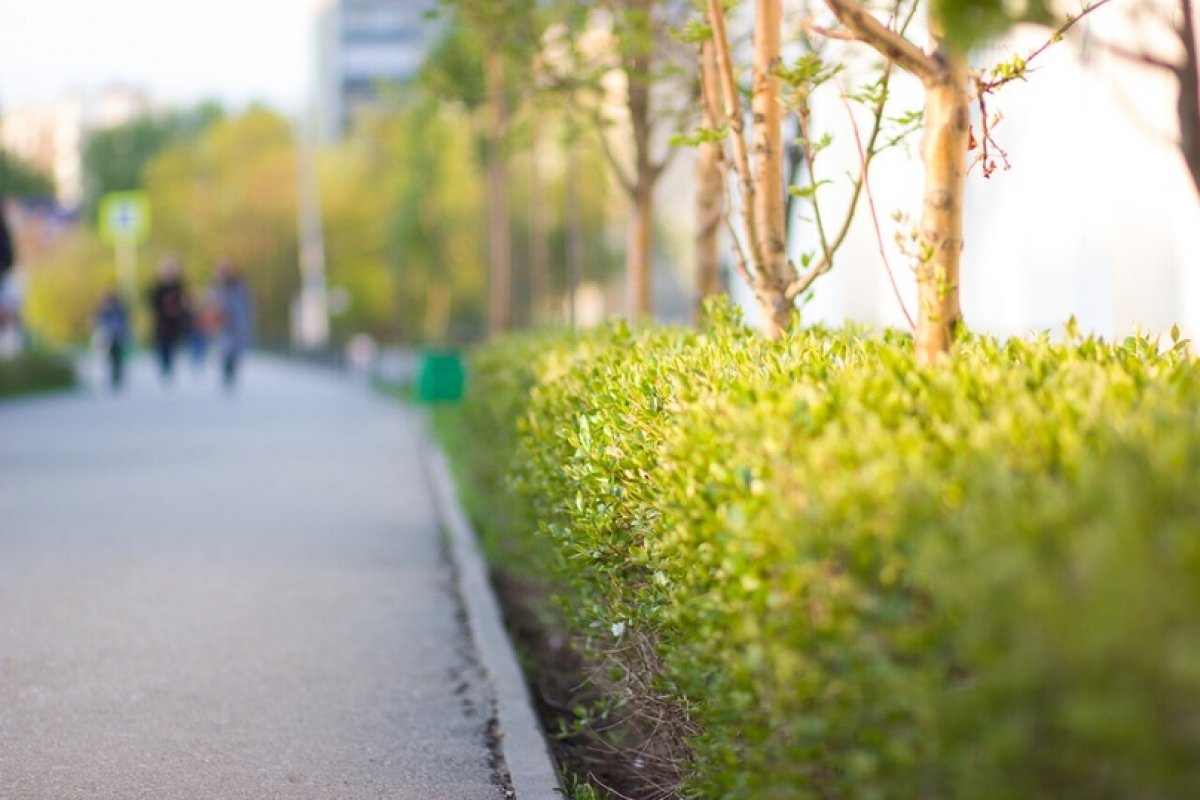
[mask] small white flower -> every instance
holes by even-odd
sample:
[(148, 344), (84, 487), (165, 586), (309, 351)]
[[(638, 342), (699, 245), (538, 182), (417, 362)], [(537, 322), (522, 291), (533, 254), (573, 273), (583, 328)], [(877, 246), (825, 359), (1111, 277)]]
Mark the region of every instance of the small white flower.
[(611, 632), (614, 637), (622, 637), (626, 627), (624, 622), (618, 622), (612, 624), (610, 627)]

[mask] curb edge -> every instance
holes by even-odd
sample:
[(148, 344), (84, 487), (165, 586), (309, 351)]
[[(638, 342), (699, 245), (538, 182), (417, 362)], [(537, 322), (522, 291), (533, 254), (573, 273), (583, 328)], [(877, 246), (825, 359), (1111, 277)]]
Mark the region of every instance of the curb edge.
[(450, 556), (454, 562), (470, 635), (493, 690), (500, 752), (508, 769), (516, 800), (562, 800), (557, 769), (546, 742), (512, 644), (507, 634), (482, 556), (478, 548), (476, 534), (459, 502), (444, 453), (426, 429), (423, 439), (426, 467), (438, 520), (448, 533)]

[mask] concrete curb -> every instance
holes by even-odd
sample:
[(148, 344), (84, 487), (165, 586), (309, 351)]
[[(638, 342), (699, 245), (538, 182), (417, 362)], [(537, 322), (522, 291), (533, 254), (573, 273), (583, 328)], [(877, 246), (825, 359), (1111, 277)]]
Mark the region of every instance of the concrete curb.
[(450, 554), (454, 562), (471, 636), (495, 695), (498, 746), (509, 771), (516, 800), (562, 800), (557, 770), (548, 748), (512, 644), (508, 637), (474, 531), (459, 503), (444, 453), (428, 434), (424, 438), (425, 462), (438, 517), (448, 534)]

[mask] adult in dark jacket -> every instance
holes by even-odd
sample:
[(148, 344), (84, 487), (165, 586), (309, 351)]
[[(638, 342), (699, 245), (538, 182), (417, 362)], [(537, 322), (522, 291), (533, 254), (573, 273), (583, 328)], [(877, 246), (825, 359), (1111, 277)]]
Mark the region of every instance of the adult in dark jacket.
[(0, 194), (0, 280), (2, 280), (5, 274), (11, 269), (15, 262), (15, 254), (11, 235), (6, 222), (4, 208), (4, 197)]
[(178, 260), (171, 255), (161, 262), (158, 278), (150, 290), (149, 300), (154, 320), (154, 338), (161, 376), (168, 381), (172, 377), (175, 351), (187, 332), (187, 298)]
[(22, 341), (19, 302), (15, 288), (11, 284), (11, 271), (16, 261), (16, 256), (13, 239), (5, 218), (5, 199), (0, 194), (0, 354), (12, 352), (21, 347)]

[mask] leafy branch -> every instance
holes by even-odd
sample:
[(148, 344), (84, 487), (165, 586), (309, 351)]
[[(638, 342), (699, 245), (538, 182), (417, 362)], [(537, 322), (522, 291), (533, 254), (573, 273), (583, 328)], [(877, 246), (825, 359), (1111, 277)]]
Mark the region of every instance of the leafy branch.
[[(818, 140), (813, 140), (808, 102), (812, 89), (836, 77), (841, 71), (841, 65), (828, 67), (813, 53), (801, 58), (793, 69), (783, 74), (794, 90), (793, 101), (800, 124), (800, 137), (810, 181), (810, 185), (793, 190), (797, 195), (811, 201), (820, 247), (820, 259), (812, 264), (812, 255), (806, 255), (801, 261), (807, 269), (786, 288), (786, 295), (791, 299), (801, 296), (819, 277), (832, 269), (834, 256), (846, 240), (865, 186), (871, 163), (877, 155), (900, 141), (919, 126), (920, 114), (903, 116), (903, 133), (880, 144), (879, 140), (887, 117), (885, 113), (890, 94), (890, 83), (894, 67), (894, 61), (885, 61), (880, 77), (873, 83), (844, 99), (853, 100), (868, 106), (871, 117), (871, 127), (864, 146), (860, 139), (861, 156), (858, 173), (852, 180), (851, 196), (837, 232), (831, 237), (826, 227), (819, 197), (819, 188), (831, 182), (817, 178), (816, 158), (829, 143), (828, 135)], [(894, 29), (889, 25), (887, 30), (902, 38), (913, 21), (918, 3), (912, 2), (904, 9), (904, 0), (897, 0), (892, 19), (900, 19), (899, 25)], [(846, 38), (841, 31), (833, 31), (808, 23), (806, 29), (818, 34), (833, 33), (837, 39)], [(859, 132), (852, 115), (856, 138)]]
[(1004, 117), (998, 112), (992, 115), (988, 110), (987, 97), (1013, 81), (1025, 81), (1030, 70), (1030, 64), (1054, 45), (1063, 40), (1067, 32), (1089, 14), (1109, 3), (1112, 0), (1097, 0), (1091, 3), (1084, 3), (1077, 14), (1069, 15), (1055, 28), (1044, 42), (1024, 56), (1014, 55), (1006, 61), (994, 65), (986, 72), (991, 78), (985, 79), (982, 72), (971, 75), (974, 91), (974, 100), (978, 106), (980, 118), (980, 136), (976, 137), (973, 128), (970, 136), (969, 150), (979, 149), (979, 153), (967, 169), (981, 163), (984, 177), (989, 178), (997, 168), (995, 157), (998, 153), (1005, 171), (1011, 167), (1006, 151), (997, 144), (992, 132)]

